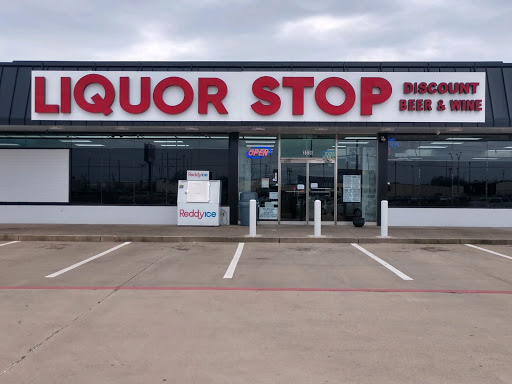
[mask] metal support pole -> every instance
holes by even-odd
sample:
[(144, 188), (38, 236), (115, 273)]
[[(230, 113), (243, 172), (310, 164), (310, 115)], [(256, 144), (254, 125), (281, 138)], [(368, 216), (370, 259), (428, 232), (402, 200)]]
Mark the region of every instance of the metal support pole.
[(249, 222), (250, 226), (249, 235), (251, 237), (256, 237), (256, 200), (251, 198), (250, 203), (250, 218)]
[(321, 201), (319, 200), (315, 200), (314, 205), (314, 236), (317, 237), (321, 237)]
[(388, 201), (386, 200), (382, 200), (381, 203), (381, 237), (388, 237)]

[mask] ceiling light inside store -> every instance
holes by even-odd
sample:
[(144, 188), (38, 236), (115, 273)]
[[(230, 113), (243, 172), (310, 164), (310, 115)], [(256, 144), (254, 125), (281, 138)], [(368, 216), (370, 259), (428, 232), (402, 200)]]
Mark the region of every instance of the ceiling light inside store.
[(75, 139), (62, 139), (64, 140), (59, 140), (60, 142), (67, 143), (90, 143), (91, 141), (92, 140)]
[(105, 145), (101, 144), (75, 144), (73, 145), (84, 147), (102, 147)]
[(443, 149), (448, 147), (446, 146), (430, 146), (427, 145), (423, 146), (419, 146), (416, 148), (421, 149)]
[(462, 142), (452, 142), (448, 143), (444, 142), (432, 142), (429, 144), (434, 145), (443, 145), (447, 144), (454, 145), (460, 145), (465, 143)]
[(275, 140), (247, 140), (246, 143), (249, 144), (275, 144)]
[(163, 144), (160, 146), (165, 147), (189, 147), (189, 145), (187, 144)]
[(152, 142), (157, 143), (183, 143), (183, 141), (177, 140), (179, 141), (175, 140), (155, 140)]
[(489, 149), (486, 151), (491, 152), (511, 152), (512, 150), (512, 149)]
[(210, 138), (206, 136), (192, 136), (188, 135), (190, 136), (175, 136), (175, 138), (180, 139), (195, 139), (206, 138)]
[(252, 139), (259, 140), (265, 139), (272, 140), (270, 139), (275, 139), (278, 137), (272, 136), (243, 136), (242, 139), (248, 140)]
[[(246, 147), (260, 147), (263, 145), (259, 144), (246, 144)], [(274, 144), (267, 144), (269, 145), (265, 145), (265, 147), (268, 147), (273, 148), (274, 146)]]
[(444, 140), (451, 141), (470, 141), (481, 140), (481, 138), (465, 137), (459, 137), (455, 138), (447, 138)]
[(0, 146), (18, 146), (21, 144), (13, 143), (0, 143)]
[(343, 139), (348, 140), (376, 140), (376, 137), (346, 137)]
[(499, 158), (489, 157), (476, 157), (471, 159), (475, 160), (496, 160)]
[(360, 144), (364, 145), (365, 144), (369, 144), (369, 142), (368, 141), (356, 142), (351, 142), (339, 141), (338, 144), (343, 144), (356, 145)]

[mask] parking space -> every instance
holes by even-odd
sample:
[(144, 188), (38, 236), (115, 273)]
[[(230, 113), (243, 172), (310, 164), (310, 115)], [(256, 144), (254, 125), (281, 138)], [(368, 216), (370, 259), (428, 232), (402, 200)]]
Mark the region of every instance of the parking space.
[(162, 244), (168, 251), (165, 255), (139, 274), (125, 284), (126, 287), (213, 287), (222, 285), (224, 282), (223, 276), (237, 248), (237, 243), (182, 243), (173, 245)]
[(401, 287), (402, 280), (349, 244), (246, 244), (235, 274), (234, 279), (239, 286), (269, 288), (267, 287), (286, 288), (315, 288), (336, 289), (359, 288), (396, 288)]
[(20, 242), (11, 244), (0, 248), (0, 286), (37, 286), (51, 284), (51, 280), (45, 279), (47, 275), (86, 259), (102, 252), (117, 245), (119, 243), (102, 243), (92, 242), (88, 243), (72, 242), (46, 242)]
[(123, 285), (130, 286), (193, 286), (197, 285), (212, 286), (218, 283), (236, 248), (236, 244), (225, 243), (215, 244), (198, 243), (194, 244), (154, 243), (81, 243), (21, 242), (15, 246), (0, 248), (0, 286), (37, 287), (118, 287)]
[(505, 255), (512, 255), (512, 246), (471, 247), (466, 245), (370, 244), (331, 244), (239, 243), (111, 243), (19, 242), (0, 247), (0, 286), (35, 287), (95, 287), (99, 288), (120, 287), (160, 287), (177, 288), (182, 287), (288, 289), (356, 289), (487, 290), (506, 291), (512, 289), (512, 259)]
[(443, 245), (427, 244), (423, 245), (413, 244), (377, 244), (373, 245), (364, 245), (367, 249), (383, 257), (398, 268), (406, 270), (415, 280), (409, 283), (409, 288), (423, 289), (456, 290), (510, 290), (512, 286), (512, 261), (491, 255), (483, 251), (470, 248), (463, 245)]
[[(160, 243), (131, 243), (114, 250), (105, 255), (55, 277), (51, 278), (45, 277), (44, 284), (55, 286), (81, 286), (104, 287), (116, 287), (121, 286), (153, 264), (170, 253), (171, 251), (170, 247)], [(121, 243), (111, 244), (103, 246), (103, 252), (125, 243)], [(58, 270), (69, 266), (63, 264)]]

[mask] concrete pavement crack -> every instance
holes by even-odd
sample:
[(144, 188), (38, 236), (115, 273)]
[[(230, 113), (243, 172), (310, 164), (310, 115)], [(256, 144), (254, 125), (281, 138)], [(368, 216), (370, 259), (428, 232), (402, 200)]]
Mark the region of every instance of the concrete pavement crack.
[[(141, 270), (127, 280), (123, 283), (117, 286), (111, 293), (112, 294), (116, 292), (122, 287), (141, 274), (151, 267), (165, 257), (171, 253), (171, 250), (168, 251), (161, 256), (149, 264)], [(181, 245), (183, 243), (177, 243)]]
[(7, 368), (3, 371), (0, 372), (0, 376), (4, 375), (17, 365), (20, 363), (37, 350), (43, 347), (48, 342), (58, 334), (69, 327), (84, 316), (89, 313), (95, 309), (111, 296), (115, 293), (122, 287), (139, 275), (158, 262), (167, 255), (171, 253), (170, 249), (169, 251), (168, 251), (131, 277), (123, 283), (119, 285), (114, 288), (102, 299), (72, 320), (54, 332), (44, 340), (31, 348), (24, 355), (14, 362)]
[(21, 362), (33, 353), (44, 346), (48, 342), (58, 334), (69, 327), (74, 323), (80, 319), (85, 315), (90, 312), (96, 308), (104, 301), (113, 294), (115, 290), (113, 290), (94, 305), (89, 308), (85, 311), (80, 314), (71, 321), (55, 331), (43, 341), (37, 344), (28, 350), (26, 354), (11, 364), (8, 368), (1, 372), (0, 371), (0, 376), (4, 375)]

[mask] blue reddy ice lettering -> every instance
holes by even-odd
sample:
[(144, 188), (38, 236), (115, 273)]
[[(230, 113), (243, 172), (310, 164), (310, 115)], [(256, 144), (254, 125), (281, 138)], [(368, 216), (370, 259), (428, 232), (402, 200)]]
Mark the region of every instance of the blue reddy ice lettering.
[(212, 218), (216, 217), (216, 212), (206, 211), (201, 212), (199, 209), (194, 210), (190, 211), (185, 211), (184, 209), (180, 209), (179, 212), (180, 217), (186, 217), (197, 218), (200, 220), (204, 218), (205, 217), (207, 218), (212, 217)]

